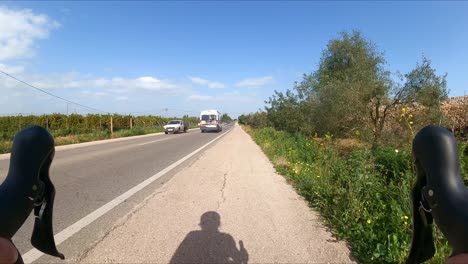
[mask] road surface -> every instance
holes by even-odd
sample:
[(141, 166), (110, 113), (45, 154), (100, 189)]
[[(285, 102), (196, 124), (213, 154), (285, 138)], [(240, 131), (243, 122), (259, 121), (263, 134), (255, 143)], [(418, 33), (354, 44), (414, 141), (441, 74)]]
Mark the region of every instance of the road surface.
[[(54, 209), (54, 233), (58, 233), (135, 186), (142, 182), (219, 136), (227, 132), (232, 126), (224, 126), (222, 133), (202, 133), (198, 130), (192, 130), (187, 133), (165, 135), (161, 133), (157, 135), (107, 141), (103, 144), (86, 143), (81, 147), (58, 147), (50, 171), (52, 180), (57, 190)], [(178, 171), (194, 161), (202, 151), (201, 151), (140, 191), (68, 239), (59, 246), (59, 250), (64, 253), (68, 261), (75, 259), (88, 250), (90, 245), (110, 231), (114, 223), (125, 215), (166, 182)], [(30, 242), (33, 222), (32, 215), (15, 236), (13, 240), (23, 254), (32, 249)], [(9, 159), (3, 156), (0, 160), (0, 183), (4, 179), (8, 171)], [(42, 257), (37, 261), (59, 261), (59, 259)]]
[(345, 243), (335, 240), (322, 224), (319, 215), (310, 209), (307, 204), (286, 181), (284, 177), (276, 174), (274, 168), (262, 151), (238, 125), (233, 130), (208, 149), (188, 167), (182, 170), (124, 218), (114, 224), (113, 230), (96, 243), (76, 261), (83, 263), (249, 263), (353, 263)]

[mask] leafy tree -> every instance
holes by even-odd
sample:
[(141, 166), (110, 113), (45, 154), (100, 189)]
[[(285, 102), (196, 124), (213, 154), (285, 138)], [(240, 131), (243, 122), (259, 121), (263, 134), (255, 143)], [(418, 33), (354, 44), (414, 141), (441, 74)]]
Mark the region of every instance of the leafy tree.
[(270, 120), (276, 128), (289, 131), (298, 131), (302, 129), (309, 133), (315, 131), (322, 135), (328, 132), (340, 135), (345, 135), (354, 130), (377, 125), (369, 122), (371, 117), (378, 115), (375, 105), (386, 101), (388, 92), (391, 84), (388, 72), (384, 70), (385, 61), (382, 54), (378, 52), (375, 46), (364, 38), (358, 30), (351, 33), (341, 33), (339, 38), (331, 40), (322, 54), (318, 70), (310, 74), (304, 76), (301, 82), (295, 84), (293, 91), (287, 90), (285, 94), (278, 92), (266, 102), (270, 105), (266, 109)]
[(266, 109), (269, 122), (277, 129), (293, 132), (299, 131), (307, 134), (317, 132), (322, 135), (329, 132), (338, 136), (346, 136), (359, 130), (364, 135), (369, 135), (368, 139), (372, 144), (373, 151), (381, 141), (382, 135), (391, 113), (396, 111), (398, 107), (411, 103), (418, 103), (427, 109), (427, 120), (423, 123), (430, 123), (441, 119), (440, 102), (447, 98), (446, 75), (438, 77), (427, 58), (423, 57), (422, 63), (417, 65), (415, 69), (404, 75), (399, 75), (400, 82), (392, 81), (390, 72), (385, 69), (386, 62), (383, 53), (378, 50), (375, 44), (364, 38), (358, 30), (350, 33), (344, 32), (337, 38), (330, 40), (326, 48), (322, 53), (318, 69), (310, 74), (305, 74), (301, 82), (294, 85), (293, 89), (289, 90), (284, 93), (276, 91), (266, 102)]
[(261, 128), (268, 127), (269, 125), (268, 117), (266, 112), (259, 111), (257, 112), (246, 115), (242, 115), (238, 117), (239, 119), (239, 123), (245, 125), (251, 126), (253, 128)]
[(222, 122), (226, 122), (228, 123), (232, 121), (232, 118), (226, 113), (225, 113), (221, 116), (221, 120)]
[(317, 106), (314, 111), (321, 133), (330, 132), (340, 135), (344, 135), (358, 129), (366, 128), (372, 130), (374, 138), (378, 138), (380, 129), (378, 121), (380, 117), (380, 106), (386, 103), (388, 92), (391, 86), (389, 74), (384, 68), (385, 60), (382, 53), (378, 51), (375, 45), (364, 38), (358, 30), (351, 33), (341, 33), (339, 38), (331, 40), (323, 53), (318, 70), (313, 74), (314, 82), (313, 90), (316, 94), (314, 100)]
[(275, 94), (266, 101), (270, 106), (265, 107), (268, 113), (267, 118), (268, 120), (275, 128), (291, 132), (299, 132), (303, 126), (305, 120), (305, 116), (300, 110), (300, 104), (299, 99), (297, 94), (290, 90), (287, 90), (285, 94), (284, 94), (275, 90)]
[(440, 76), (436, 75), (436, 71), (431, 65), (431, 61), (429, 60), (423, 55), (421, 64), (418, 63), (414, 69), (405, 75), (406, 81), (402, 89), (402, 98), (405, 103), (414, 102), (418, 103), (426, 108), (426, 118), (423, 123), (440, 123), (442, 118), (442, 112), (440, 108), (441, 102), (448, 98), (447, 82), (446, 80), (447, 74)]

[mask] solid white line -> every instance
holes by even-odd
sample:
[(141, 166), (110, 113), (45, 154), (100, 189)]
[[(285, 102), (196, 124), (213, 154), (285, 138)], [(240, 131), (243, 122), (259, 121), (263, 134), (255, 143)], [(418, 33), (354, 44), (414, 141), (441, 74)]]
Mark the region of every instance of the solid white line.
[(142, 146), (148, 144), (150, 144), (162, 141), (164, 141), (172, 138), (166, 138), (164, 139), (156, 140), (148, 142), (138, 144), (138, 146)]
[[(175, 138), (173, 137), (169, 137), (167, 138), (161, 139), (147, 142), (138, 144), (138, 146), (141, 146), (154, 143), (167, 140)], [(189, 133), (191, 132), (187, 132), (185, 133)]]
[[(54, 236), (56, 246), (60, 244), (108, 212), (136, 193), (167, 173), (179, 165), (205, 148), (228, 133), (232, 128), (229, 129), (229, 130), (192, 152), (186, 156), (167, 167), (156, 174), (127, 191), (101, 207), (76, 222), (63, 230)], [(41, 257), (44, 253), (41, 252), (34, 248), (22, 255), (24, 263), (30, 263)]]

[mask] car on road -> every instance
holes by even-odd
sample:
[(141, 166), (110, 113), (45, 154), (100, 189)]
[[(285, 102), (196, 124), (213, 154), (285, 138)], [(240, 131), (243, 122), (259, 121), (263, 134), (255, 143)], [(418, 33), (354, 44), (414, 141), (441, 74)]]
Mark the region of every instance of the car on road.
[(182, 120), (170, 120), (167, 125), (164, 126), (164, 130), (165, 134), (174, 133), (187, 132), (188, 128), (188, 125)]
[(200, 116), (200, 124), (199, 122), (200, 129), (202, 133), (210, 131), (214, 131), (218, 132), (222, 131), (222, 127), (220, 119), (221, 118), (221, 114), (219, 111), (215, 110), (202, 110)]

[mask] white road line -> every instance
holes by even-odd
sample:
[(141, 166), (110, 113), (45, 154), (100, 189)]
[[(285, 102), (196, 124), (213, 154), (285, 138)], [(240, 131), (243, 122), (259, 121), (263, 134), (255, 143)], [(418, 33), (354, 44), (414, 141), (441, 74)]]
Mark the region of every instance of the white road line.
[(138, 146), (142, 146), (148, 144), (150, 144), (162, 141), (164, 141), (172, 138), (166, 138), (164, 139), (156, 140), (148, 142), (138, 144)]
[[(170, 137), (162, 139), (161, 139), (147, 142), (138, 144), (138, 146), (142, 146), (148, 144), (156, 143), (157, 142), (163, 141), (175, 138), (176, 137)], [(187, 132), (185, 133), (189, 133), (191, 132)]]
[[(136, 193), (167, 173), (179, 165), (205, 148), (228, 133), (234, 126), (229, 129), (229, 130), (192, 152), (186, 156), (167, 167), (156, 174), (127, 191), (101, 207), (89, 214), (63, 230), (54, 236), (56, 246), (60, 244), (108, 212)], [(41, 252), (34, 248), (22, 255), (24, 263), (31, 263), (41, 257), (44, 253)]]

